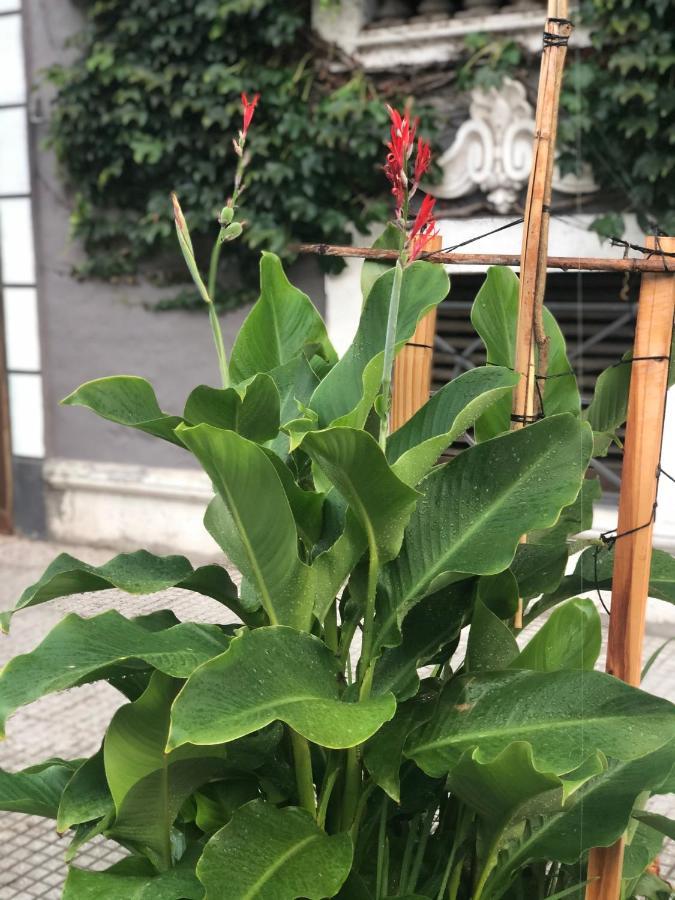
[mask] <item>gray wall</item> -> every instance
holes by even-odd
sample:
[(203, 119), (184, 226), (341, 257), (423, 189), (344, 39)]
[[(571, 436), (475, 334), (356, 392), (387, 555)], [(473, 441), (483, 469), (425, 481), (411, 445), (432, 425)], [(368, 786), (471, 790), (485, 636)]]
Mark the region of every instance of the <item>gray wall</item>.
[[(35, 121), (32, 130), (36, 247), (42, 336), (47, 456), (165, 466), (191, 465), (191, 457), (171, 445), (102, 420), (82, 408), (58, 407), (58, 401), (87, 379), (117, 374), (132, 374), (145, 377), (154, 385), (162, 409), (179, 414), (189, 390), (201, 382), (218, 386), (218, 370), (207, 316), (199, 313), (149, 311), (143, 306), (168, 294), (151, 286), (117, 286), (95, 282), (79, 282), (70, 276), (71, 267), (82, 255), (69, 236), (70, 201), (58, 176), (53, 155), (42, 147), (48, 123)], [(71, 0), (25, 0), (27, 54), (32, 78), (37, 81), (39, 70), (68, 57), (63, 43), (79, 27), (79, 12)], [(313, 261), (305, 260), (288, 273), (292, 281), (304, 290), (323, 309), (323, 279)], [(226, 346), (230, 346), (247, 311), (237, 310), (222, 317)], [(36, 95), (43, 114), (49, 116), (49, 91), (42, 85)]]

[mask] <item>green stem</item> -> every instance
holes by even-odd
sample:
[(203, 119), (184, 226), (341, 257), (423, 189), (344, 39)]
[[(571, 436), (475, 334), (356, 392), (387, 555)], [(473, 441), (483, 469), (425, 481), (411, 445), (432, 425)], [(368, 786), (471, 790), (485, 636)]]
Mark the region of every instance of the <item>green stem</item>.
[(338, 638), (337, 615), (337, 603), (333, 602), (330, 607), (324, 621), (324, 636), (325, 642), (333, 654), (338, 654)]
[(226, 353), (224, 346), (222, 334), (217, 314), (213, 303), (209, 303), (209, 317), (218, 359), (222, 385), (223, 389), (229, 387), (230, 381)]
[(218, 269), (222, 244), (221, 240), (217, 239), (214, 245), (211, 253), (207, 286), (208, 286), (208, 292), (211, 302), (215, 304), (216, 294)]
[(342, 812), (342, 829), (346, 830), (350, 828), (354, 822), (358, 805), (361, 788), (361, 766), (357, 747), (347, 749), (347, 756), (345, 772), (345, 781)]
[(360, 699), (365, 700), (369, 697), (372, 683), (373, 673), (371, 669), (372, 665), (374, 638), (374, 621), (375, 617), (377, 581), (379, 573), (379, 560), (374, 537), (369, 535), (369, 553), (366, 600), (363, 623), (363, 638), (361, 656), (359, 663), (359, 669)]
[(307, 740), (292, 729), (290, 729), (290, 734), (293, 751), (296, 781), (300, 804), (304, 808), (316, 819), (317, 814), (312, 769), (310, 749)]
[(447, 900), (456, 900), (460, 884), (463, 861), (462, 857), (457, 863), (453, 870), (450, 882), (448, 888), (448, 895)]
[(400, 259), (398, 259), (394, 268), (394, 276), (390, 298), (386, 332), (381, 385), (381, 396), (379, 443), (383, 451), (386, 446), (389, 424), (389, 413), (391, 398), (391, 391), (393, 367), (395, 351), (397, 326), (403, 271)]
[(377, 900), (385, 896), (386, 887), (384, 887), (385, 877), (386, 835), (386, 830), (388, 806), (388, 798), (385, 794), (382, 799), (378, 835), (377, 865), (376, 878), (376, 887), (375, 896)]
[(408, 832), (401, 865), (397, 895), (400, 896), (405, 890), (405, 885), (407, 884), (415, 839), (417, 837), (419, 820), (419, 816), (415, 816), (410, 821), (408, 827)]
[(431, 808), (427, 813), (423, 822), (421, 833), (421, 837), (417, 846), (417, 850), (409, 878), (406, 887), (406, 892), (410, 894), (414, 894), (421, 870), (434, 817), (435, 809)]
[(326, 818), (328, 806), (333, 790), (340, 772), (339, 766), (334, 766), (326, 776), (322, 788), (317, 814), (317, 822), (321, 828), (325, 827)]

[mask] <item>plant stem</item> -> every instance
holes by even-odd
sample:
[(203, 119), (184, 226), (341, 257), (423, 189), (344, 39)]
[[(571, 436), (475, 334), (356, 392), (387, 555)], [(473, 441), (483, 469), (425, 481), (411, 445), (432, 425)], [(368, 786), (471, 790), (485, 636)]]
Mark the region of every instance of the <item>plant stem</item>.
[(380, 402), (381, 402), (380, 417), (379, 444), (383, 451), (386, 446), (389, 424), (389, 412), (391, 400), (391, 391), (393, 367), (395, 351), (397, 326), (403, 271), (400, 259), (398, 259), (394, 268), (394, 276), (389, 305), (383, 362)]
[(292, 729), (290, 729), (290, 734), (293, 751), (296, 781), (300, 804), (304, 808), (315, 818), (317, 814), (312, 769), (310, 749), (307, 740)]
[(411, 872), (406, 887), (406, 892), (410, 894), (414, 893), (419, 878), (430, 833), (433, 822), (435, 811), (434, 807), (427, 812), (424, 819), (421, 830), (421, 834)]
[(338, 654), (338, 638), (337, 615), (337, 605), (334, 601), (330, 606), (324, 621), (324, 636), (325, 642), (333, 654)]
[(457, 863), (453, 869), (451, 879), (448, 888), (448, 895), (447, 900), (456, 900), (459, 888), (461, 877), (463, 858), (461, 858)]
[(405, 885), (407, 884), (414, 843), (414, 839), (417, 835), (419, 820), (419, 816), (415, 816), (409, 823), (408, 828), (408, 833), (404, 850), (399, 879), (397, 894), (399, 897), (405, 890)]
[(379, 560), (374, 536), (369, 535), (369, 556), (366, 595), (366, 603), (363, 622), (363, 638), (361, 656), (359, 663), (359, 669), (360, 699), (364, 700), (368, 698), (371, 689), (373, 673), (371, 669), (373, 653), (374, 635), (373, 636), (375, 614), (377, 581), (379, 573)]
[(342, 812), (342, 829), (346, 830), (350, 828), (354, 822), (361, 788), (361, 766), (357, 747), (352, 747), (347, 750), (347, 756), (345, 774), (345, 781)]
[(222, 244), (221, 240), (217, 239), (211, 252), (207, 287), (209, 296), (212, 303), (215, 303), (216, 295), (218, 269)]
[(224, 346), (221, 328), (213, 302), (208, 303), (209, 313), (209, 317), (218, 359), (222, 385), (223, 389), (229, 387), (230, 381), (226, 354)]
[(375, 896), (377, 900), (385, 896), (386, 888), (384, 887), (385, 877), (384, 866), (385, 868), (386, 844), (386, 831), (388, 804), (388, 798), (385, 794), (382, 799), (378, 835), (377, 863)]
[(317, 812), (317, 822), (322, 829), (325, 825), (328, 806), (335, 784), (340, 773), (339, 766), (334, 766), (325, 778), (321, 793), (320, 800)]

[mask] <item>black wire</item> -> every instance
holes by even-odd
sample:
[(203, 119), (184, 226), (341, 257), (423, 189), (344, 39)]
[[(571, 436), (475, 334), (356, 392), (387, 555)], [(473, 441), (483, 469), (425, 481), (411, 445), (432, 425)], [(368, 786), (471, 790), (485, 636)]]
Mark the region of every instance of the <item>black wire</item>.
[(482, 234), (476, 236), (452, 246), (446, 247), (440, 250), (428, 251), (420, 255), (419, 259), (424, 259), (437, 253), (444, 252), (451, 252), (472, 243), (517, 225), (523, 224), (525, 218), (521, 217)]

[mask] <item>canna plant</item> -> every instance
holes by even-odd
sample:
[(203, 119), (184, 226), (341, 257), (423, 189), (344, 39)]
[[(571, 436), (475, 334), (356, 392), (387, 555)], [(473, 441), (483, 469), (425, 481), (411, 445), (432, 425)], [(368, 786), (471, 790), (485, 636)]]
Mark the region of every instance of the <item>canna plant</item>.
[[(387, 171), (397, 203), (396, 219), (378, 242), (401, 251), (397, 264), (364, 263), (362, 316), (351, 348), (338, 360), (316, 307), (287, 279), (277, 256), (262, 254), (259, 296), (226, 359), (216, 317), (212, 316), (222, 387), (199, 386), (189, 394), (182, 415), (163, 413), (148, 381), (127, 375), (85, 383), (64, 401), (172, 443), (194, 455), (215, 488), (203, 522), (228, 563), (194, 567), (182, 556), (123, 553), (99, 568), (61, 554), (3, 617), (5, 631), (16, 611), (68, 595), (114, 588), (140, 596), (175, 586), (220, 602), (227, 625), (179, 621), (166, 609), (127, 619), (112, 609), (86, 619), (72, 612), (33, 650), (12, 660), (0, 675), (0, 726), (16, 710), (46, 694), (104, 679), (127, 700), (112, 717), (98, 752), (86, 759), (51, 759), (16, 773), (0, 772), (0, 808), (53, 818), (58, 832), (70, 836), (64, 900), (201, 900), (383, 900), (484, 900), (583, 897), (587, 851), (627, 835), (623, 896), (668, 897), (670, 889), (650, 865), (674, 823), (646, 811), (647, 799), (674, 789), (675, 710), (672, 705), (594, 670), (602, 638), (595, 604), (576, 595), (594, 586), (587, 548), (572, 575), (564, 575), (576, 533), (588, 529), (599, 486), (586, 472), (592, 454), (604, 452), (622, 417), (622, 385), (600, 384), (590, 412), (584, 415), (560, 328), (546, 312), (551, 371), (565, 376), (545, 381), (542, 419), (515, 432), (509, 429), (519, 283), (510, 269), (491, 268), (473, 306), (472, 322), (486, 346), (488, 364), (463, 374), (436, 392), (409, 422), (389, 434), (387, 424), (393, 358), (420, 320), (450, 289), (445, 269), (420, 257), (434, 229), (432, 202), (424, 201), (410, 231), (408, 205), (429, 160), (425, 141), (415, 142), (415, 123), (393, 111)], [(126, 856), (107, 871), (89, 871), (76, 863), (81, 848), (98, 835), (120, 843)], [(655, 554), (652, 594), (675, 601), (675, 560)], [(175, 199), (179, 243), (203, 298), (214, 302), (194, 259), (186, 221)], [(520, 596), (530, 623), (545, 611), (549, 616), (528, 640), (518, 640), (511, 623)], [(236, 191), (220, 217), (220, 241), (237, 237)], [(611, 551), (595, 553), (598, 584), (607, 588), (611, 578)], [(440, 454), (469, 431), (473, 439), (446, 462)], [(243, 185), (247, 119), (238, 142)]]

